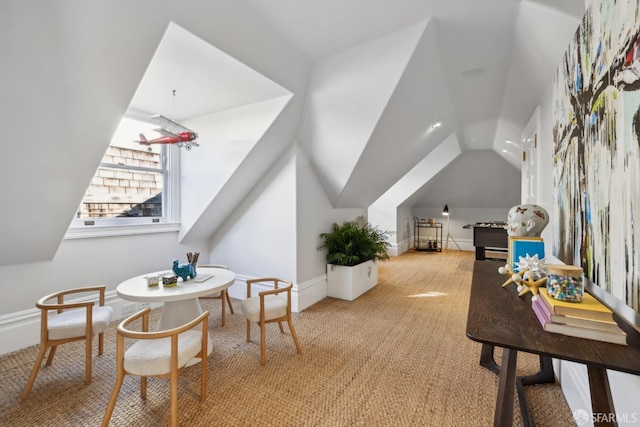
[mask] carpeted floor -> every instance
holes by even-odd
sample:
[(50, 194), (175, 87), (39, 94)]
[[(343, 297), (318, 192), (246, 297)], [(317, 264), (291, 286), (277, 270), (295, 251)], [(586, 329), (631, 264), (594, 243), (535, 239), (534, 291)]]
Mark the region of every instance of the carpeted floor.
[[(203, 300), (203, 308), (211, 310), (210, 325), (214, 349), (209, 358), (208, 396), (205, 402), (199, 402), (198, 366), (188, 368), (181, 378), (179, 388), (179, 419), (182, 426), (491, 426), (498, 384), (498, 376), (478, 365), (480, 345), (465, 337), (468, 297), (474, 258), (471, 252), (450, 251), (445, 253), (409, 252), (379, 266), (379, 285), (353, 302), (327, 298), (293, 317), (304, 353), (297, 355), (290, 334), (281, 335), (276, 325), (269, 325), (267, 336), (267, 365), (261, 368), (257, 325), (251, 343), (244, 341), (245, 325), (239, 303), (235, 303), (236, 314), (227, 317), (227, 326), (220, 327), (220, 301)], [(106, 333), (104, 356), (94, 356), (93, 383), (84, 386), (83, 343), (61, 345), (52, 366), (41, 370), (30, 396), (23, 402), (20, 397), (37, 352), (36, 346), (0, 357), (0, 426), (99, 426), (115, 380), (115, 322)], [(169, 424), (169, 380), (150, 378), (147, 401), (139, 398), (139, 378), (126, 377), (111, 422), (112, 426), (156, 426)], [(528, 386), (527, 395), (535, 426), (575, 426), (569, 409), (558, 385)], [(518, 363), (518, 375), (534, 373), (538, 367), (538, 357), (520, 353)], [(514, 425), (522, 425), (517, 403)]]

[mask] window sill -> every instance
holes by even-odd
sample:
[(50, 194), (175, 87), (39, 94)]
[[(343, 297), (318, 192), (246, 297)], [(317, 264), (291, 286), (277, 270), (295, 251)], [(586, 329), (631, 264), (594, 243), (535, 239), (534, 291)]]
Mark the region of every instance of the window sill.
[(88, 238), (122, 236), (171, 232), (178, 232), (180, 228), (180, 223), (166, 223), (164, 224), (143, 224), (133, 225), (111, 226), (98, 226), (76, 227), (70, 227), (67, 232), (64, 238), (66, 240)]

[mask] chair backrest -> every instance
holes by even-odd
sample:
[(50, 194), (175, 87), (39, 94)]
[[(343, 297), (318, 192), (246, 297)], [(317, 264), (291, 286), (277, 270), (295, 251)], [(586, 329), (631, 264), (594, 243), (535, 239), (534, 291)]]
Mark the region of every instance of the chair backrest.
[[(256, 322), (259, 324), (261, 333), (261, 365), (264, 365), (266, 360), (265, 349), (265, 323), (278, 322), (281, 332), (284, 333), (282, 322), (287, 322), (298, 353), (301, 353), (301, 348), (291, 320), (291, 291), (294, 284), (290, 281), (272, 277), (247, 279), (247, 298), (241, 302), (244, 314), (247, 318), (246, 337), (246, 341), (249, 342), (251, 333), (251, 323)], [(252, 297), (252, 285), (270, 283), (273, 289), (259, 291), (257, 297)], [(278, 294), (286, 293), (286, 299)]]
[(247, 298), (251, 298), (252, 291), (252, 285), (258, 283), (262, 284), (269, 282), (273, 285), (273, 289), (259, 292), (257, 296), (262, 296), (272, 294), (278, 294), (286, 291), (288, 300), (290, 303), (291, 295), (291, 289), (294, 284), (290, 281), (277, 278), (267, 277), (265, 278), (260, 278), (250, 279), (246, 281), (247, 285)]
[[(186, 324), (168, 330), (149, 332), (149, 307), (123, 320), (117, 328), (116, 356), (117, 370), (116, 382), (103, 418), (102, 427), (108, 427), (125, 375), (135, 375), (141, 377), (141, 396), (146, 398), (147, 382), (147, 376), (158, 376), (171, 378), (171, 426), (178, 426), (178, 377), (183, 368), (195, 361), (200, 361), (201, 377), (200, 401), (204, 401), (206, 397), (207, 381), (208, 321), (209, 312), (205, 311), (196, 318)], [(141, 331), (132, 330), (127, 326), (138, 319), (142, 322)], [(125, 338), (129, 338), (137, 341), (125, 349)], [(203, 325), (200, 333), (196, 328), (198, 324)]]
[(262, 313), (260, 318), (264, 319), (265, 298), (273, 298), (278, 297), (281, 293), (286, 293), (286, 313), (282, 318), (276, 315), (267, 321), (277, 321), (277, 319), (290, 318), (291, 314), (291, 291), (293, 284), (291, 281), (277, 278), (258, 278), (247, 280), (247, 299), (252, 298), (252, 285), (259, 283), (261, 284), (268, 283), (272, 283), (273, 289), (261, 291), (258, 294), (256, 298), (260, 300), (259, 309)]
[[(98, 355), (103, 354), (104, 332), (108, 327), (113, 315), (113, 308), (105, 304), (105, 285), (70, 289), (55, 292), (40, 299), (35, 303), (41, 314), (40, 339), (40, 349), (23, 394), (23, 398), (27, 397), (32, 388), (46, 352), (49, 347), (50, 349), (46, 364), (51, 365), (58, 345), (79, 340), (86, 340), (85, 359), (85, 383), (89, 384), (91, 380), (91, 347), (94, 334), (98, 334)], [(65, 302), (65, 297), (87, 297), (86, 293), (91, 294), (92, 300)], [(49, 316), (50, 312), (58, 313), (54, 316)], [(96, 293), (98, 302), (95, 302)]]
[(228, 271), (228, 267), (227, 265), (219, 264), (205, 264), (203, 265), (198, 265), (198, 268), (216, 268), (227, 269)]
[[(146, 308), (127, 318), (118, 325), (117, 329), (117, 333), (127, 338), (138, 339), (152, 339), (163, 338), (178, 335), (195, 327), (200, 323), (202, 324), (202, 331), (207, 332), (207, 325), (206, 321), (209, 315), (209, 311), (205, 311), (196, 318), (189, 322), (181, 326), (166, 330), (149, 332), (149, 313), (151, 312), (151, 308)], [(142, 318), (142, 331), (137, 331), (127, 328), (128, 325), (139, 318)], [(202, 335), (206, 337), (206, 333)]]

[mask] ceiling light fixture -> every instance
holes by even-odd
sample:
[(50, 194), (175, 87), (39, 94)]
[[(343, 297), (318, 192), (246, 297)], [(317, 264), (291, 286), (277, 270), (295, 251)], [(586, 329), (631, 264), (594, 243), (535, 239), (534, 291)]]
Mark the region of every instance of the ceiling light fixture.
[(434, 129), (438, 128), (442, 126), (442, 122), (439, 120), (432, 124), (432, 129)]

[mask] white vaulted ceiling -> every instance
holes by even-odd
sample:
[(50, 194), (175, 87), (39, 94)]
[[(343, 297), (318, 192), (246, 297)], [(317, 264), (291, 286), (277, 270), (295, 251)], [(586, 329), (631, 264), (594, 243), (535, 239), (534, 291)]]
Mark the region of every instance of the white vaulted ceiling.
[[(314, 65), (305, 101), (299, 136), (334, 207), (366, 207), (388, 190), (436, 147), (453, 136), (462, 151), (492, 149), (515, 167), (520, 168), (520, 133), (549, 83), (556, 66), (582, 16), (584, 7), (582, 0), (551, 1), (547, 0), (364, 0), (309, 2), (286, 0), (245, 0), (245, 6), (310, 59)], [(184, 120), (273, 98), (282, 94), (282, 88), (216, 48), (174, 25), (169, 28), (153, 58), (132, 102), (132, 107), (146, 111), (161, 112)], [(427, 132), (435, 121), (443, 122), (438, 132)], [(171, 98), (169, 87), (179, 87), (178, 97)], [(507, 139), (517, 143), (506, 144)]]
[[(292, 141), (299, 142), (334, 207), (365, 208), (400, 181), (440, 145), (450, 143), (462, 152), (492, 149), (501, 156), (505, 138), (519, 142), (521, 132), (552, 79), (553, 73), (583, 14), (584, 0), (327, 0), (314, 2), (295, 0), (184, 0), (151, 0), (82, 3), (54, 0), (30, 9), (21, 2), (3, 2), (0, 8), (0, 52), (7, 65), (1, 71), (4, 83), (0, 93), (0, 124), (4, 132), (2, 158), (30, 159), (26, 162), (8, 162), (2, 170), (3, 198), (20, 207), (18, 219), (9, 209), (0, 214), (0, 222), (16, 224), (4, 234), (5, 248), (0, 263), (13, 263), (52, 258), (127, 106), (196, 123), (208, 115), (243, 109), (249, 114), (267, 110), (272, 119), (260, 121), (244, 156), (236, 156), (241, 165), (220, 185), (222, 197), (213, 194), (193, 216), (193, 229), (203, 238), (215, 231), (210, 219), (220, 203), (231, 209)], [(517, 167), (516, 156), (504, 154), (504, 159)], [(42, 221), (42, 206), (46, 206), (47, 221)], [(440, 119), (442, 127), (431, 130), (431, 126)], [(15, 176), (28, 177), (14, 184)]]

